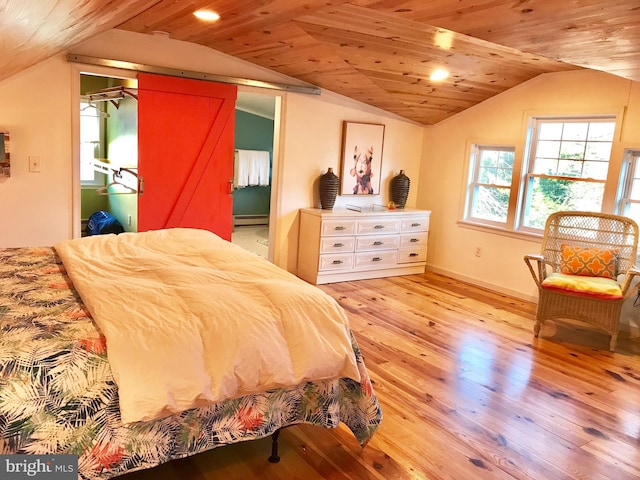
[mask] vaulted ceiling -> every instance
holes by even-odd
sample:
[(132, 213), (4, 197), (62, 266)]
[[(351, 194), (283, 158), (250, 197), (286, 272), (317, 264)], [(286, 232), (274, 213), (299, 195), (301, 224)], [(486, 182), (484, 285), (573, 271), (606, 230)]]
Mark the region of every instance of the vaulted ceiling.
[[(543, 73), (590, 68), (640, 82), (640, 2), (636, 0), (341, 0), (121, 0), (0, 0), (0, 81), (59, 52), (72, 52), (74, 45), (112, 28), (147, 34), (159, 31), (168, 33), (171, 38), (197, 43), (385, 110), (424, 125), (431, 125)], [(193, 16), (193, 11), (204, 8), (214, 10), (222, 17), (216, 23), (204, 23)], [(451, 74), (444, 81), (431, 81), (428, 76), (437, 68), (447, 69)]]

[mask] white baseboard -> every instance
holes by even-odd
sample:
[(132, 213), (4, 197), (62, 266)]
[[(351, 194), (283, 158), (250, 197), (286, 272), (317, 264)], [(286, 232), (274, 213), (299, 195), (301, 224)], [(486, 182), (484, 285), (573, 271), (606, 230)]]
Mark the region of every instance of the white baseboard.
[[(522, 300), (537, 303), (537, 295), (531, 296), (521, 292), (502, 287), (483, 280), (457, 273), (452, 271), (427, 264), (427, 270), (467, 283), (479, 286), (500, 294), (508, 295)], [(640, 339), (640, 322), (637, 326), (634, 322), (630, 322), (624, 318), (624, 310), (620, 324), (620, 331), (629, 333), (631, 339)], [(624, 301), (627, 302), (632, 302), (633, 298)]]
[(479, 286), (498, 293), (511, 296), (519, 299), (536, 303), (537, 301), (537, 295), (529, 295), (522, 292), (510, 289), (488, 282), (484, 280), (462, 274), (427, 264), (427, 269), (435, 273), (450, 277), (464, 282)]
[(233, 226), (259, 225), (269, 225), (269, 214), (259, 214), (257, 215), (233, 215)]

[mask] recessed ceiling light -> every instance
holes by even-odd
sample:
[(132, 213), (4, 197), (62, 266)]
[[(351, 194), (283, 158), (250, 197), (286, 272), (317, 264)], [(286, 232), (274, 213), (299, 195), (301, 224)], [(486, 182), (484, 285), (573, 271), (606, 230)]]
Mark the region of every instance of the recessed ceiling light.
[(449, 76), (449, 72), (447, 70), (441, 69), (436, 69), (430, 76), (430, 80), (435, 81), (441, 81), (445, 79)]
[(204, 21), (212, 22), (216, 21), (220, 19), (220, 15), (210, 10), (199, 10), (194, 12), (194, 15), (198, 18)]

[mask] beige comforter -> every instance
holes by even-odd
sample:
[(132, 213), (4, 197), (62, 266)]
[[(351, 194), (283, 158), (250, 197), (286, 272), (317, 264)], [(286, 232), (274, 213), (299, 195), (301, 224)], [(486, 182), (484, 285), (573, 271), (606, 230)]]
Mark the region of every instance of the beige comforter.
[(348, 321), (343, 309), (328, 295), (265, 260), (206, 231), (191, 229), (169, 229), (134, 234), (102, 235), (61, 242), (55, 246), (74, 285), (107, 341), (108, 358), (119, 389), (122, 423), (150, 420), (212, 402), (313, 380), (347, 377), (360, 380), (350, 340)]

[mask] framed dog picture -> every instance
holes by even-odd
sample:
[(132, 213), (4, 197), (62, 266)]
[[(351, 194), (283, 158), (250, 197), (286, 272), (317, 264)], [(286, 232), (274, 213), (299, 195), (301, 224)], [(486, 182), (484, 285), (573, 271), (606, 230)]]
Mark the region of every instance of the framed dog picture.
[(380, 195), (382, 157), (385, 125), (380, 124), (360, 123), (345, 121), (343, 125), (343, 135), (341, 165), (341, 195)]

